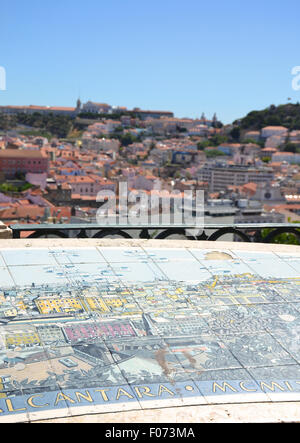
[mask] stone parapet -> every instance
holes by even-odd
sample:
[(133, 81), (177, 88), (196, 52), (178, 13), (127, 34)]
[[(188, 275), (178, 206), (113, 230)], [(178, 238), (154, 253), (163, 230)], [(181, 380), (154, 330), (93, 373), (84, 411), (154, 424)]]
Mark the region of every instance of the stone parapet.
[(11, 239), (12, 237), (12, 230), (8, 227), (2, 222), (0, 220), (0, 239)]

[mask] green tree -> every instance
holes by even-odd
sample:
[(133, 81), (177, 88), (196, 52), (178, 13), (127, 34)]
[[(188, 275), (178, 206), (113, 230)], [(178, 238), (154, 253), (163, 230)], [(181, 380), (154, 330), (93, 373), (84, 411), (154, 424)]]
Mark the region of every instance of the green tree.
[(207, 158), (213, 158), (218, 156), (222, 156), (226, 155), (225, 153), (217, 149), (213, 149), (206, 151), (205, 154)]
[[(299, 245), (300, 243), (297, 237), (297, 236), (292, 233), (283, 233), (279, 234), (273, 238), (272, 243), (287, 244)], [(262, 240), (263, 239), (264, 239), (275, 229), (270, 228), (266, 228), (261, 231)], [(293, 223), (299, 223), (298, 221), (294, 221)], [(300, 229), (296, 229), (298, 230), (296, 231), (300, 233)], [(288, 221), (290, 222), (290, 218)]]
[(230, 131), (230, 135), (234, 141), (239, 141), (240, 139), (241, 131), (239, 127), (237, 126), (236, 126)]
[(282, 147), (281, 150), (287, 152), (291, 152), (295, 153), (297, 149), (296, 150), (296, 145), (294, 143), (289, 142), (285, 143)]

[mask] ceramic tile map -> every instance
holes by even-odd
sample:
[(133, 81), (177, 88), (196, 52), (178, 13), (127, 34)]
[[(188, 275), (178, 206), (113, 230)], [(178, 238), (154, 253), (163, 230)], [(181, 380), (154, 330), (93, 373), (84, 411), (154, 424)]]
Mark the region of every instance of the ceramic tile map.
[(216, 250), (188, 248), (96, 247), (52, 247), (46, 248), (0, 249), (0, 421), (27, 421), (84, 414), (190, 405), (268, 401), (300, 401), (300, 254)]

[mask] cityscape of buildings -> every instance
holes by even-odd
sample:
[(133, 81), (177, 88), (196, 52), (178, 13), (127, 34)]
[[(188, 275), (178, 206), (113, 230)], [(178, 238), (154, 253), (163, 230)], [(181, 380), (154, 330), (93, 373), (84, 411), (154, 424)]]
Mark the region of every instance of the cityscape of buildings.
[[(163, 191), (174, 193), (174, 199), (181, 198), (185, 190), (203, 190), (205, 198), (205, 223), (247, 223), (300, 221), (300, 154), (296, 151), (300, 144), (300, 130), (290, 130), (283, 126), (267, 126), (258, 131), (247, 131), (240, 135), (238, 143), (233, 136), (235, 125), (223, 125), (215, 114), (208, 119), (203, 112), (200, 118), (176, 118), (172, 112), (114, 107), (104, 103), (87, 102), (83, 104), (78, 100), (75, 107), (11, 106), (0, 106), (0, 118), (12, 118), (19, 115), (32, 116), (66, 117), (75, 122), (75, 127), (64, 137), (43, 134), (38, 128), (29, 127), (25, 124), (17, 124), (14, 128), (0, 129), (0, 215), (2, 222), (8, 225), (15, 223), (55, 223), (94, 222), (99, 205), (97, 198), (99, 191), (114, 191), (118, 197), (119, 184), (126, 181), (129, 191), (142, 190), (149, 193), (154, 191), (159, 198), (163, 198)], [(288, 143), (296, 149), (280, 149)]]

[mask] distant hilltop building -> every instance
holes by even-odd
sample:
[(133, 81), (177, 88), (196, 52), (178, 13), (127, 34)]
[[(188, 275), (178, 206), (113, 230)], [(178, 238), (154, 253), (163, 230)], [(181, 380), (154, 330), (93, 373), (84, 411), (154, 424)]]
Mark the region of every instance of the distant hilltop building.
[(32, 114), (36, 113), (47, 114), (64, 115), (74, 117), (81, 113), (108, 114), (116, 112), (124, 112), (131, 113), (143, 120), (147, 118), (174, 117), (173, 113), (169, 111), (146, 110), (142, 110), (139, 108), (135, 108), (131, 111), (124, 107), (113, 107), (108, 104), (89, 101), (83, 105), (79, 99), (76, 101), (76, 107), (63, 107), (41, 106), (34, 105), (24, 106), (0, 106), (0, 114), (15, 114), (19, 113)]
[(111, 112), (112, 108), (111, 106), (105, 103), (99, 103), (88, 101), (87, 103), (83, 104), (81, 111), (83, 112), (92, 113), (107, 113)]
[(80, 100), (77, 100), (76, 107), (62, 107), (40, 106), (35, 105), (23, 106), (0, 106), (0, 113), (7, 114), (15, 114), (19, 113), (32, 114), (36, 113), (45, 114), (65, 115), (74, 117), (81, 112), (81, 104)]
[(169, 111), (149, 110), (142, 110), (139, 108), (133, 108), (132, 112), (138, 117), (142, 119), (142, 120), (148, 118), (154, 118), (169, 117), (173, 118), (174, 116), (174, 114), (173, 113)]

